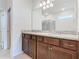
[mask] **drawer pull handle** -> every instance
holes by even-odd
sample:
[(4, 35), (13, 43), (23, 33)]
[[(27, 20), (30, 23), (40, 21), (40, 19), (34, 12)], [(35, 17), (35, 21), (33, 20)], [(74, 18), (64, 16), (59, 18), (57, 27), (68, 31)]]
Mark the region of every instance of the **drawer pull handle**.
[(50, 48), (51, 51), (53, 48)]
[(52, 50), (54, 48), (49, 48), (49, 50)]

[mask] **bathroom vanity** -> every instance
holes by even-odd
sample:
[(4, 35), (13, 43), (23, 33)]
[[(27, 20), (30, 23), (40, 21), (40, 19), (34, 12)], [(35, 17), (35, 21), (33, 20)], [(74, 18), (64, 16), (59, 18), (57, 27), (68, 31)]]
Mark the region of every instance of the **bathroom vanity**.
[(23, 52), (30, 56), (31, 57), (33, 58), (31, 59), (79, 59), (79, 40), (78, 35), (70, 35), (70, 36), (66, 34), (67, 35), (61, 34), (51, 34), (47, 33), (33, 32), (24, 31), (23, 33), (22, 31), (22, 48)]
[(78, 35), (74, 34), (73, 35), (71, 34), (64, 34), (54, 33), (57, 32), (67, 32), (65, 33), (70, 32), (76, 32), (77, 30), (78, 15), (77, 14), (77, 0), (39, 0), (41, 1), (37, 0), (35, 0), (33, 1), (32, 14), (32, 30), (37, 30), (48, 31), (50, 32), (42, 32), (26, 31), (22, 32), (22, 49), (23, 51), (34, 59), (79, 59), (79, 40)]

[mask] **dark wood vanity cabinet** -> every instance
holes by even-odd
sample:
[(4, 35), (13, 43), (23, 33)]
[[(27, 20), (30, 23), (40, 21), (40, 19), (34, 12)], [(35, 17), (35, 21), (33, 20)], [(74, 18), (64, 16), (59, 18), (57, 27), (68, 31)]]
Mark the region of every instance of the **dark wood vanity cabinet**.
[[(40, 39), (43, 41), (39, 41), (39, 39), (37, 39), (37, 59), (77, 59), (77, 57), (76, 53), (77, 55), (76, 51), (74, 51), (60, 47), (58, 46), (60, 46), (59, 42), (60, 41), (52, 38), (53, 42), (51, 41), (51, 38), (47, 39), (49, 38), (44, 38), (45, 40)], [(49, 44), (50, 41), (52, 42), (50, 43)], [(70, 43), (69, 42), (69, 44), (70, 44)], [(54, 47), (54, 45), (55, 45), (55, 46)]]
[(29, 50), (28, 55), (32, 57), (32, 52), (33, 54), (32, 50), (33, 46), (33, 41), (34, 40), (30, 39), (28, 45)]
[(75, 51), (73, 51), (66, 49), (54, 46), (52, 46), (50, 54), (50, 56), (51, 54), (50, 59), (77, 59), (77, 56)]
[(37, 50), (37, 41), (36, 36), (32, 35), (32, 59), (36, 59), (37, 55), (37, 52), (36, 54)]
[(24, 34), (22, 34), (22, 49), (24, 53), (25, 53), (34, 59), (36, 59), (36, 36)]
[(33, 52), (33, 44), (34, 40), (33, 40), (31, 35), (22, 34), (22, 49), (24, 52), (25, 53), (30, 56), (32, 57), (33, 55), (32, 56)]
[(22, 42), (23, 42), (22, 45), (22, 50), (27, 54), (33, 58), (31, 59), (79, 59), (79, 56), (78, 58), (79, 54), (79, 42), (74, 40), (68, 40), (57, 38), (53, 38), (42, 36), (37, 35), (33, 35), (29, 34), (31, 35), (24, 34), (23, 36), (22, 34), (22, 39), (23, 37)]
[(22, 51), (23, 49), (24, 53), (29, 54), (29, 39), (26, 38), (24, 33), (23, 35), (22, 33)]
[(37, 59), (49, 59), (49, 55), (48, 44), (44, 44), (44, 43), (38, 41), (37, 44)]

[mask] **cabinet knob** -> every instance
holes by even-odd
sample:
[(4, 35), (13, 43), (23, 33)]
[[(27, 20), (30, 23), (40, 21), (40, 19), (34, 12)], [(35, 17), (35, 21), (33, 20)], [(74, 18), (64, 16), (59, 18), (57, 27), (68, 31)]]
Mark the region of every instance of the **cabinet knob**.
[(53, 48), (50, 48), (51, 51)]
[(54, 48), (49, 47), (49, 50), (52, 50)]

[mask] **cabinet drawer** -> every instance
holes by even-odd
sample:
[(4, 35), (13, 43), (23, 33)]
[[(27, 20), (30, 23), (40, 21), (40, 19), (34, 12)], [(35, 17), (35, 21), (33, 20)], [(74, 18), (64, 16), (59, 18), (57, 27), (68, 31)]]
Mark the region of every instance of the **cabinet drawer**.
[(43, 41), (43, 37), (38, 36), (37, 39), (37, 41)]
[(54, 45), (59, 46), (59, 39), (53, 38), (44, 38), (44, 42), (50, 44)]
[(31, 35), (24, 34), (24, 38), (29, 39), (31, 39)]
[(77, 48), (77, 42), (75, 41), (63, 40), (61, 42), (61, 46), (65, 48), (71, 49), (72, 50), (76, 50)]
[(32, 36), (32, 39), (36, 39), (36, 36)]

